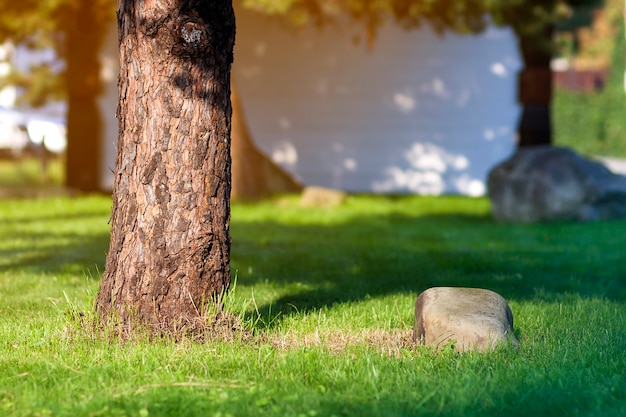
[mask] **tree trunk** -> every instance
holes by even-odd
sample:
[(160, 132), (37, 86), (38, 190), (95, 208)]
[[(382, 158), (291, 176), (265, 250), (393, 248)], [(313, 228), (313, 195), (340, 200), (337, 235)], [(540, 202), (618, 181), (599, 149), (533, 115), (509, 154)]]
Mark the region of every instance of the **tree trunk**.
[(110, 246), (96, 308), (103, 322), (113, 320), (124, 325), (136, 322), (150, 326), (158, 333), (202, 328), (210, 304), (219, 306), (230, 281), (229, 197), (231, 189), (230, 156), (231, 108), (230, 97), (230, 72), (233, 56), (235, 24), (231, 0), (173, 0), (149, 1), (119, 0), (118, 25), (120, 37), (119, 135), (114, 187)]
[(68, 104), (67, 125), (68, 145), (66, 153), (66, 187), (88, 192), (101, 191), (100, 176), (102, 132), (100, 113), (97, 102), (100, 89), (98, 52), (101, 45), (104, 28), (96, 10), (97, 3), (90, 1), (81, 1), (76, 3), (76, 8), (69, 11), (65, 19), (66, 35), (66, 60), (67, 65), (66, 80), (68, 91)]
[(550, 46), (553, 28), (549, 27), (544, 32), (542, 37), (530, 35), (518, 32), (520, 47), (525, 66), (520, 74), (518, 88), (519, 101), (522, 105), (522, 113), (518, 127), (518, 147), (552, 144), (551, 106), (553, 85), (552, 78), (552, 73), (550, 65), (551, 59), (551, 51)]
[(234, 83), (231, 83), (231, 99), (233, 108), (232, 127), (232, 181), (231, 200), (257, 200), (275, 193), (301, 192), (302, 186), (281, 168), (268, 158), (255, 146), (246, 123), (244, 111), (236, 89)]

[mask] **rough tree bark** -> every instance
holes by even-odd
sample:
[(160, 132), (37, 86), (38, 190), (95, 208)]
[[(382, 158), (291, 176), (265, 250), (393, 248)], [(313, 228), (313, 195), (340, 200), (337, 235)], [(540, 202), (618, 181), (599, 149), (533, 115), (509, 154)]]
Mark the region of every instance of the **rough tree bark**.
[(197, 328), (205, 323), (207, 306), (219, 304), (230, 283), (229, 259), (230, 255), (230, 135), (231, 127), (230, 72), (233, 56), (235, 24), (231, 0), (119, 0), (118, 19), (120, 49), (119, 136), (113, 197), (110, 246), (96, 308), (102, 321), (115, 320), (125, 325), (137, 322), (153, 327), (157, 332)]

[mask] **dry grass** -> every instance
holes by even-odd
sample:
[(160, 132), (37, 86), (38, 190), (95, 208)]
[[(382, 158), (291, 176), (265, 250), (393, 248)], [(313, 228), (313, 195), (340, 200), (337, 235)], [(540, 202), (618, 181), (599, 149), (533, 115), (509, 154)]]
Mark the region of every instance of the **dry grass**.
[(293, 333), (288, 333), (271, 337), (267, 341), (273, 348), (285, 350), (296, 350), (304, 348), (317, 347), (323, 347), (333, 353), (338, 354), (345, 352), (349, 347), (357, 345), (365, 345), (379, 352), (383, 355), (390, 357), (400, 357), (402, 350), (415, 346), (412, 337), (412, 331), (395, 329), (390, 331), (378, 329), (373, 330), (364, 330), (358, 333), (329, 331), (318, 332), (301, 335)]

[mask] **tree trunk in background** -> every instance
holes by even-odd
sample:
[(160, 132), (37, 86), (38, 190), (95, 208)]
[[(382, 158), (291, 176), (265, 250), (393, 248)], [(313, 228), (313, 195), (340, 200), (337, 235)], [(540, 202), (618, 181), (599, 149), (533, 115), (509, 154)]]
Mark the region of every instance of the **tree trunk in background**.
[(231, 188), (230, 157), (231, 108), (230, 97), (230, 72), (233, 56), (235, 24), (231, 0), (169, 0), (138, 2), (131, 0), (120, 0), (118, 14), (120, 36), (119, 139), (116, 164), (110, 246), (96, 308), (103, 322), (113, 319), (125, 325), (135, 321), (151, 326), (155, 332), (166, 333), (183, 329), (194, 330), (203, 327), (207, 308), (211, 303), (219, 306), (230, 281), (229, 199)]
[(105, 28), (97, 16), (102, 15), (94, 10), (99, 5), (91, 1), (81, 1), (76, 3), (77, 7), (66, 16), (65, 25), (67, 29), (66, 44), (66, 80), (68, 91), (67, 133), (68, 144), (66, 154), (66, 177), (65, 182), (67, 187), (88, 192), (101, 190), (100, 177), (102, 133), (100, 111), (97, 101), (100, 90), (100, 81), (99, 77), (100, 67), (98, 53), (102, 43)]
[(525, 67), (521, 72), (519, 77), (518, 92), (519, 100), (522, 106), (522, 113), (518, 127), (518, 147), (552, 144), (551, 104), (553, 84), (550, 64), (552, 54), (549, 46), (552, 38), (553, 28), (549, 27), (544, 31), (543, 38), (536, 36), (518, 33), (520, 48)]
[(301, 192), (302, 186), (281, 168), (272, 161), (255, 146), (248, 128), (240, 98), (234, 84), (231, 82), (231, 96), (233, 109), (232, 126), (232, 187), (231, 196), (232, 200), (257, 200), (275, 193)]

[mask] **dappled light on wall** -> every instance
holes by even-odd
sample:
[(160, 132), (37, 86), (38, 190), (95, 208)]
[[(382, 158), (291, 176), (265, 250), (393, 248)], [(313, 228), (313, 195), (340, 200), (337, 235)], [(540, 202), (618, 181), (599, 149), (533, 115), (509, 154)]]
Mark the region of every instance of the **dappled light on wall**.
[(282, 141), (275, 146), (273, 151), (271, 155), (273, 161), (281, 165), (293, 167), (297, 165), (298, 159), (298, 155), (297, 150), (293, 144), (286, 141)]
[(520, 110), (516, 100), (517, 73), (521, 65), (515, 36), (510, 29), (489, 28), (479, 36), (462, 36), (449, 33), (441, 38), (426, 26), (418, 30), (406, 31), (394, 25), (383, 26), (372, 49), (352, 43), (355, 28), (348, 24), (322, 28), (306, 27), (290, 30), (245, 10), (240, 10), (233, 72), (252, 136), (260, 149), (305, 185), (317, 185), (355, 192), (483, 195), (488, 170), (509, 156), (515, 149), (514, 133)]
[(485, 191), (485, 184), (481, 179), (473, 178), (466, 172), (470, 164), (468, 159), (464, 155), (451, 153), (442, 148), (430, 143), (415, 143), (409, 150), (404, 153), (405, 164), (387, 168), (385, 180), (379, 181), (374, 181), (371, 186), (375, 192), (387, 193), (408, 192), (431, 195), (436, 195), (444, 193), (455, 193), (473, 196), (483, 195)]
[(398, 110), (404, 113), (408, 113), (415, 109), (417, 104), (416, 98), (414, 97), (412, 93), (408, 92), (399, 92), (394, 94), (393, 100)]

